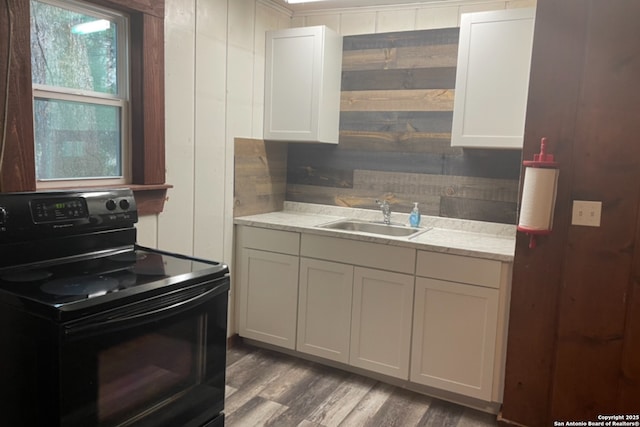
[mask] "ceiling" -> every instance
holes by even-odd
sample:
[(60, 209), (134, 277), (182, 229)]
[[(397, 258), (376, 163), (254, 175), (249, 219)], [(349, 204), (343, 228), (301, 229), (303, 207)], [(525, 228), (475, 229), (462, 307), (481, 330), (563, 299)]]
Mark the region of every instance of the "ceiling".
[(322, 10), (346, 8), (352, 8), (372, 6), (383, 6), (406, 5), (421, 3), (445, 3), (457, 0), (330, 0), (316, 1), (305, 3), (289, 4), (284, 0), (272, 0), (273, 2), (282, 6), (294, 12), (322, 11)]

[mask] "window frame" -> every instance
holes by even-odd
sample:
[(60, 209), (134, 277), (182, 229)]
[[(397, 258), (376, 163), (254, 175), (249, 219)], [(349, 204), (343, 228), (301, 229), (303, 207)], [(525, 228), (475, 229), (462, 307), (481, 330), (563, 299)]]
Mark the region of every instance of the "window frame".
[[(131, 184), (108, 187), (130, 187), (134, 191), (140, 215), (162, 212), (167, 189), (172, 187), (165, 183), (164, 26), (164, 0), (82, 0), (81, 2), (105, 7), (128, 14), (130, 18), (130, 63), (131, 161)], [(32, 191), (36, 190), (31, 70), (29, 1), (9, 0), (0, 4), (0, 192)]]

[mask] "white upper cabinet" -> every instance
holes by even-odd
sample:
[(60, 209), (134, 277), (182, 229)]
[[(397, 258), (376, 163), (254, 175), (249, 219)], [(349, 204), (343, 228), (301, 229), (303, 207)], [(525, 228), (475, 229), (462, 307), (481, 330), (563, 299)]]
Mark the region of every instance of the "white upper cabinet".
[(452, 146), (484, 148), (507, 148), (522, 149), (534, 28), (535, 9), (526, 8), (463, 14), (461, 20), (452, 132)]
[(338, 143), (339, 130), (340, 96), (342, 57), (342, 37), (324, 25), (296, 28), (267, 32), (266, 41), (264, 139), (285, 141)]

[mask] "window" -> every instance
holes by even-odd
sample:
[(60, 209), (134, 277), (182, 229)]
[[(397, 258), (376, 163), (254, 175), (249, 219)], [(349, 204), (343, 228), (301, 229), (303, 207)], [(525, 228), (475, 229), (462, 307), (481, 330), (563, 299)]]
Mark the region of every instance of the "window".
[[(134, 189), (140, 215), (162, 212), (167, 190), (172, 185), (165, 184), (164, 69), (164, 0), (133, 1), (129, 0), (74, 0), (92, 13), (101, 9), (92, 7), (98, 5), (129, 18), (129, 99), (128, 104), (129, 114), (122, 113), (130, 118), (129, 126), (130, 142), (130, 183), (125, 185)], [(31, 191), (36, 189), (36, 168), (34, 110), (30, 44), (30, 1), (0, 1), (0, 192)], [(83, 147), (85, 137), (67, 135), (62, 154), (72, 156), (77, 155), (90, 147)], [(84, 182), (66, 181), (64, 187), (75, 187), (84, 186)], [(99, 183), (89, 186), (107, 186)]]
[(32, 70), (36, 182), (38, 187), (69, 185), (66, 181), (83, 180), (83, 186), (96, 181), (100, 184), (119, 184), (129, 182), (129, 169), (128, 62), (128, 19), (124, 14), (78, 2), (53, 0), (30, 0), (31, 34), (31, 69)]

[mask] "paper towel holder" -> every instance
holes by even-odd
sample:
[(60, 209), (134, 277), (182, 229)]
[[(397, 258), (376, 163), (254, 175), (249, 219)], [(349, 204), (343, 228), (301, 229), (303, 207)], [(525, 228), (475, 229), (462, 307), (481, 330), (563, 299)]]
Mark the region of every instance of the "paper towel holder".
[[(526, 167), (541, 168), (558, 169), (559, 163), (554, 160), (554, 155), (547, 153), (547, 138), (542, 136), (540, 144), (540, 154), (534, 154), (534, 160), (524, 160), (522, 164)], [(548, 229), (536, 229), (518, 224), (517, 230), (526, 233), (530, 238), (528, 247), (532, 249), (536, 247), (536, 236), (541, 235), (547, 235), (551, 233), (551, 224)], [(555, 203), (553, 203), (552, 210), (555, 209)], [(525, 175), (525, 186), (526, 184), (526, 173)]]

